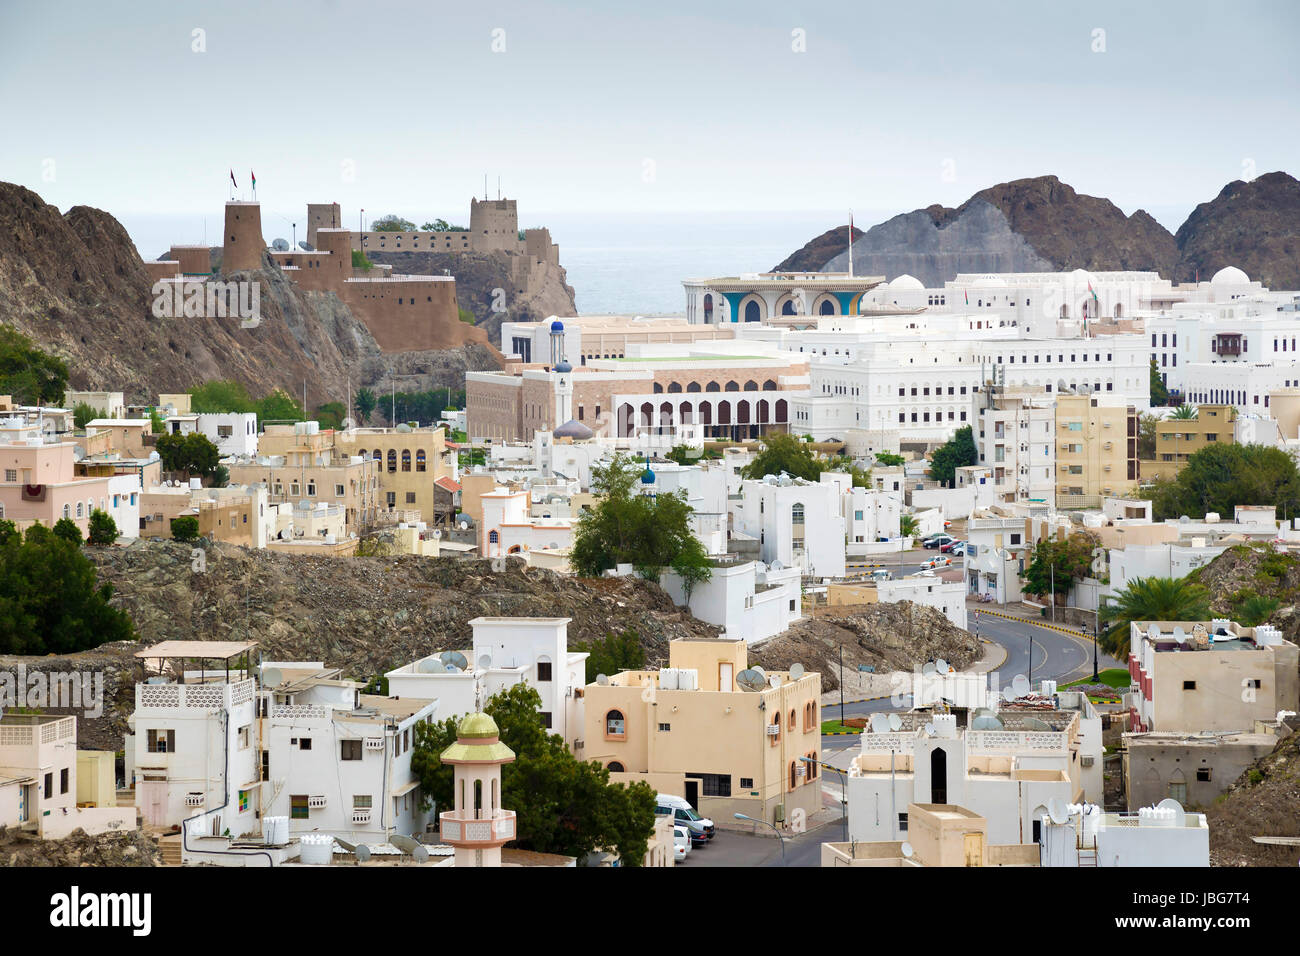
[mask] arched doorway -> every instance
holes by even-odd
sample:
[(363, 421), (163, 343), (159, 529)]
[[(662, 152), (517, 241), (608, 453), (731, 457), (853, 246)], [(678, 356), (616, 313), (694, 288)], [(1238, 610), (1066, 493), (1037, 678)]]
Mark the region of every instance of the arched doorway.
[(947, 753), (942, 747), (936, 747), (931, 752), (930, 756), (931, 796), (929, 802), (933, 804), (947, 804)]
[(745, 305), (744, 316), (744, 322), (757, 322), (761, 321), (761, 308), (759, 304), (756, 300), (751, 300)]
[(705, 324), (713, 322), (713, 314), (714, 308), (713, 297), (711, 293), (705, 293), (703, 300), (703, 315)]

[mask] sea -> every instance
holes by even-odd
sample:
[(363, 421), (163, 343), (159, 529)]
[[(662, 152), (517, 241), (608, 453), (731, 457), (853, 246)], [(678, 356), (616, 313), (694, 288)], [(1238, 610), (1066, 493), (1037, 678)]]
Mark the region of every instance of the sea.
[[(575, 292), (578, 314), (681, 315), (686, 301), (681, 283), (685, 279), (768, 271), (812, 239), (837, 225), (848, 223), (846, 211), (777, 213), (702, 211), (675, 213), (543, 213), (521, 216), (521, 227), (546, 226), (560, 249), (560, 261)], [(126, 214), (119, 216), (143, 258), (156, 259), (174, 243), (219, 243), (221, 226), (216, 214), (207, 218)], [(856, 213), (855, 224), (862, 229), (895, 213), (884, 211), (866, 216)], [(267, 242), (274, 238), (263, 222)]]

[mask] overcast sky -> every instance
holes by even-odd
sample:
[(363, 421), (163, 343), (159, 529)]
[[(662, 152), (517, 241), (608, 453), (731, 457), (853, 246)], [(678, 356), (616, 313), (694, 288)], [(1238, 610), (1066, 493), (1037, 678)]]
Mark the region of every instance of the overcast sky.
[(1110, 197), (1126, 210), (1188, 210), (1232, 180), (1277, 169), (1300, 173), (1300, 4), (1290, 2), (954, 3), (607, 2), (433, 3), (425, 1), (9, 2), (0, 5), (0, 86), (5, 102), (0, 178), (27, 185), (61, 208), (87, 203), (123, 215), (219, 213), (232, 167), (242, 189), (255, 169), (262, 203), (287, 212), (311, 201), (339, 201), (351, 223), (360, 209), (464, 221), (470, 195), (488, 188), (520, 199), (525, 225), (543, 212), (876, 210), (959, 203), (980, 188), (1013, 178), (1054, 173), (1082, 192)]

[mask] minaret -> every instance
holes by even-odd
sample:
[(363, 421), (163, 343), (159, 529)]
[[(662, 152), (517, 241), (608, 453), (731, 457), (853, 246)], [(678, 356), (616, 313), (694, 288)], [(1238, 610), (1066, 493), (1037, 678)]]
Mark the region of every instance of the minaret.
[(489, 715), (480, 712), (468, 715), (457, 726), (457, 742), (442, 752), (441, 761), (454, 767), (454, 810), (440, 813), (441, 840), (455, 848), (455, 866), (460, 867), (501, 867), (501, 846), (516, 838), (516, 816), (514, 811), (501, 808), (501, 766), (516, 759), (514, 752), (499, 740), (499, 728)]
[(556, 412), (553, 427), (570, 422), (572, 418), (572, 402), (573, 394), (572, 367), (565, 357), (565, 337), (563, 323), (556, 319), (551, 323), (551, 359), (552, 371), (558, 375), (555, 380), (556, 402)]

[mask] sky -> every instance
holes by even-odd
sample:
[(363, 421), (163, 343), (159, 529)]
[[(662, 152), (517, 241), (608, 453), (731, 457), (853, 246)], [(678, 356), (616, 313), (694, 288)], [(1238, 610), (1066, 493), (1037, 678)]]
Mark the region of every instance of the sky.
[(7, 108), (0, 143), (0, 178), (27, 186), (58, 207), (92, 204), (125, 219), (205, 215), (212, 235), (234, 171), (243, 198), (255, 170), (266, 235), (287, 233), (308, 202), (339, 201), (347, 223), (385, 213), (466, 222), (469, 197), (484, 191), (520, 199), (521, 226), (545, 224), (547, 214), (673, 218), (729, 211), (751, 215), (856, 209), (858, 225), (935, 202), (952, 206), (998, 181), (1052, 173), (1084, 193), (1109, 197), (1127, 212), (1144, 207), (1170, 228), (1231, 181), (1278, 169), (1300, 174), (1300, 4), (1292, 2), (851, 2), (461, 3), (339, 0), (7, 2), (0, 6), (0, 93)]

